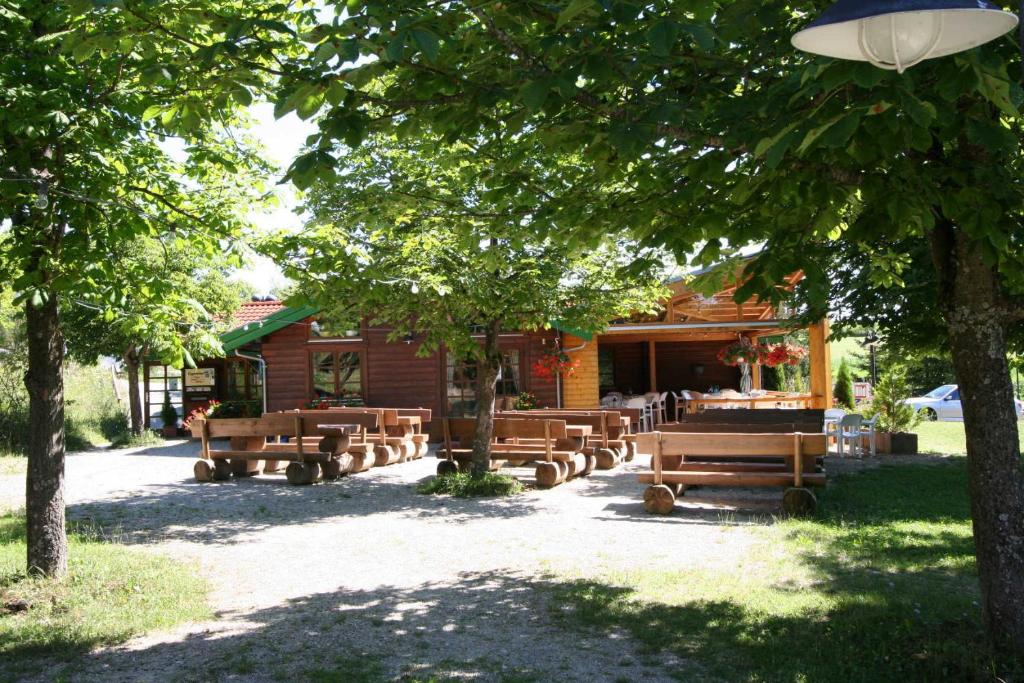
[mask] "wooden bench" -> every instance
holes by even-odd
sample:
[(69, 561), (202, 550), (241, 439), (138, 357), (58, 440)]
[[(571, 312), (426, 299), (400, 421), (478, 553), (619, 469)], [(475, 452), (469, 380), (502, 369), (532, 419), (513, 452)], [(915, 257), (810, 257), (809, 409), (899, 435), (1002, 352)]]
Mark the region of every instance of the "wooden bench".
[[(358, 426), (359, 430), (348, 442), (345, 452), (351, 459), (348, 472), (363, 472), (376, 465), (378, 459), (377, 448), (380, 442), (382, 415), (377, 411), (371, 410), (341, 414), (326, 410), (293, 410), (279, 413), (270, 413), (266, 415), (298, 415), (304, 418), (308, 424), (342, 422)], [(285, 443), (268, 444), (268, 448), (276, 452), (292, 453), (296, 451), (298, 438)], [(264, 469), (265, 472), (274, 472), (280, 463), (268, 462)], [(308, 449), (308, 436), (303, 442)]]
[(431, 409), (423, 408), (397, 408), (399, 417), (415, 417), (419, 419), (419, 423), (416, 426), (412, 438), (415, 448), (413, 456), (414, 459), (419, 459), (425, 456), (429, 449), (429, 434), (426, 427), (432, 420), (432, 413)]
[[(508, 462), (523, 464), (531, 462), (536, 463), (535, 476), (539, 487), (552, 487), (576, 476), (585, 476), (592, 471), (596, 463), (595, 457), (585, 455), (577, 449), (559, 447), (567, 443), (571, 433), (564, 420), (546, 419), (515, 419), (496, 417), (493, 422), (493, 434), (490, 446), (490, 470), (496, 470)], [(472, 447), (476, 430), (476, 420), (472, 418), (446, 418), (443, 424), (444, 438), (443, 448), (438, 451), (438, 458), (445, 458), (437, 466), (438, 477), (461, 470), (468, 471), (472, 463)]]
[(536, 419), (540, 417), (552, 419), (564, 419), (569, 425), (589, 425), (592, 429), (591, 438), (584, 444), (580, 444), (582, 452), (586, 455), (596, 456), (596, 468), (606, 470), (614, 468), (626, 459), (627, 453), (626, 441), (622, 438), (628, 429), (628, 420), (615, 410), (597, 411), (540, 409), (525, 411), (502, 411), (499, 416), (517, 419)]
[[(259, 461), (290, 461), (285, 471), (288, 482), (294, 484), (311, 484), (323, 478), (336, 478), (351, 471), (351, 460), (347, 454), (352, 437), (362, 432), (359, 425), (328, 422), (310, 423), (302, 415), (288, 414), (268, 414), (259, 418), (195, 419), (190, 427), (192, 435), (201, 439), (201, 459), (194, 464), (194, 473), (197, 481), (202, 482), (227, 480), (231, 476), (252, 476), (259, 473)], [(293, 437), (295, 441), (288, 449), (280, 448), (283, 444), (267, 444), (267, 438)], [(230, 449), (211, 449), (211, 439), (230, 438)], [(310, 443), (307, 435), (316, 437), (315, 443)]]
[(679, 416), (678, 423), (751, 424), (777, 424), (781, 423), (808, 424), (815, 426), (811, 431), (815, 433), (824, 431), (824, 409), (758, 409), (740, 408), (738, 409), (715, 409)]
[(772, 486), (787, 487), (783, 496), (783, 508), (790, 515), (808, 514), (814, 511), (817, 501), (808, 486), (825, 486), (825, 474), (818, 468), (818, 458), (827, 454), (826, 434), (780, 433), (668, 433), (659, 431), (639, 436), (640, 440), (648, 442), (652, 452), (652, 471), (639, 474), (639, 482), (651, 484), (644, 494), (645, 508), (651, 513), (668, 514), (672, 509), (676, 496), (684, 494), (687, 486)]
[(417, 415), (400, 415), (400, 409), (364, 407), (332, 407), (322, 411), (300, 411), (305, 412), (321, 412), (326, 414), (344, 416), (338, 421), (347, 421), (349, 415), (377, 415), (378, 424), (374, 432), (367, 434), (367, 443), (371, 444), (375, 457), (374, 466), (383, 466), (407, 461), (416, 457), (417, 447), (413, 437), (421, 426), (421, 418)]

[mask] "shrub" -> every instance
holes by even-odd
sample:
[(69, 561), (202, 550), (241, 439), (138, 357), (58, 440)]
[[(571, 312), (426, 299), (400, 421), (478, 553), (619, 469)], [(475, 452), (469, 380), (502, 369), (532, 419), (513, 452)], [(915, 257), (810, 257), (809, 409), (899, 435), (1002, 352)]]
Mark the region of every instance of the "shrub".
[(446, 494), (458, 497), (491, 497), (515, 495), (523, 491), (524, 487), (520, 481), (508, 475), (493, 473), (488, 473), (478, 479), (473, 477), (468, 473), (459, 473), (435, 477), (421, 484), (417, 488), (418, 492), (424, 494)]
[(834, 395), (836, 403), (840, 406), (852, 411), (855, 407), (852, 375), (845, 358), (843, 358), (840, 363), (834, 388)]
[(163, 438), (153, 430), (145, 430), (139, 435), (135, 435), (127, 430), (112, 439), (111, 448), (136, 448), (140, 447), (162, 445), (165, 443)]
[(878, 421), (876, 426), (879, 431), (895, 433), (911, 431), (921, 420), (921, 416), (909, 405), (903, 401), (911, 396), (907, 381), (905, 369), (900, 366), (892, 365), (888, 370), (879, 380), (874, 390), (874, 395), (868, 413), (869, 417), (878, 416)]

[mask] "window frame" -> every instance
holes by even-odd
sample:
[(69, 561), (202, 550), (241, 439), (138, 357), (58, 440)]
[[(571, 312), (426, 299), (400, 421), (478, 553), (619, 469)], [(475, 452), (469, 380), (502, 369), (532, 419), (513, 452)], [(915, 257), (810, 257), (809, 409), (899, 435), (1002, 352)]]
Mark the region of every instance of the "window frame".
[(349, 383), (341, 384), (341, 366), (340, 359), (343, 354), (353, 354), (358, 358), (359, 380), (359, 400), (366, 403), (366, 355), (364, 349), (344, 348), (315, 348), (308, 349), (309, 377), (309, 390), (310, 400), (323, 400), (325, 397), (319, 395), (316, 386), (316, 365), (315, 357), (323, 353), (331, 356), (334, 391), (327, 400), (341, 400), (342, 391)]

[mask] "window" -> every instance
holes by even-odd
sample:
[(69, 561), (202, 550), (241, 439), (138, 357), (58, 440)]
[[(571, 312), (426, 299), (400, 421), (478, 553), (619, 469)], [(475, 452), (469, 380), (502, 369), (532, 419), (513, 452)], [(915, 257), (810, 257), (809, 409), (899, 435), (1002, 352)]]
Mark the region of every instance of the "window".
[(319, 400), (326, 400), (339, 405), (363, 405), (362, 365), (360, 352), (329, 351), (311, 353), (313, 398)]
[(262, 399), (262, 379), (259, 364), (248, 360), (240, 359), (227, 362), (227, 391), (226, 400), (251, 401), (258, 401)]
[(322, 314), (310, 328), (311, 336), (317, 338), (354, 338), (359, 336), (359, 322), (353, 323), (347, 320), (335, 317), (330, 315)]
[(163, 426), (160, 414), (166, 395), (170, 397), (171, 403), (178, 413), (179, 417), (183, 416), (182, 374), (180, 369), (164, 365), (155, 364), (147, 366), (147, 376), (145, 400), (145, 414), (149, 416), (149, 428), (158, 429)]
[[(475, 361), (469, 359), (457, 360), (449, 355), (447, 373), (448, 416), (472, 416), (476, 414), (477, 408), (476, 386), (477, 370)], [(522, 392), (519, 349), (503, 351), (503, 366), (495, 388), (497, 397), (515, 396)]]

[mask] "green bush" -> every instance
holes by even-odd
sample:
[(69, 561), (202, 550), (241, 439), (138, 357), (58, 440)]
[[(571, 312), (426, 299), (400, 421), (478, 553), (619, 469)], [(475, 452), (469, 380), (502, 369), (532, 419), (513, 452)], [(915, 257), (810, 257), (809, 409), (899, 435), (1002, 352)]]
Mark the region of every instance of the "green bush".
[(124, 432), (114, 437), (111, 441), (111, 447), (116, 448), (133, 448), (160, 445), (164, 445), (164, 440), (162, 436), (153, 430), (145, 430), (138, 436), (132, 434), (129, 430), (125, 430)]
[(850, 369), (844, 357), (840, 363), (834, 388), (834, 395), (836, 404), (851, 411), (855, 409), (855, 404), (853, 386), (853, 381)]
[(522, 492), (524, 488), (521, 482), (512, 476), (494, 473), (488, 473), (479, 478), (474, 478), (468, 473), (458, 473), (435, 477), (419, 485), (417, 491), (423, 494), (446, 494), (458, 497), (491, 497), (515, 495)]
[(868, 413), (869, 417), (878, 416), (878, 421), (876, 427), (878, 431), (896, 433), (910, 431), (920, 423), (921, 417), (914, 409), (903, 401), (911, 396), (906, 377), (905, 369), (900, 366), (893, 365), (879, 380), (874, 389), (874, 396)]

